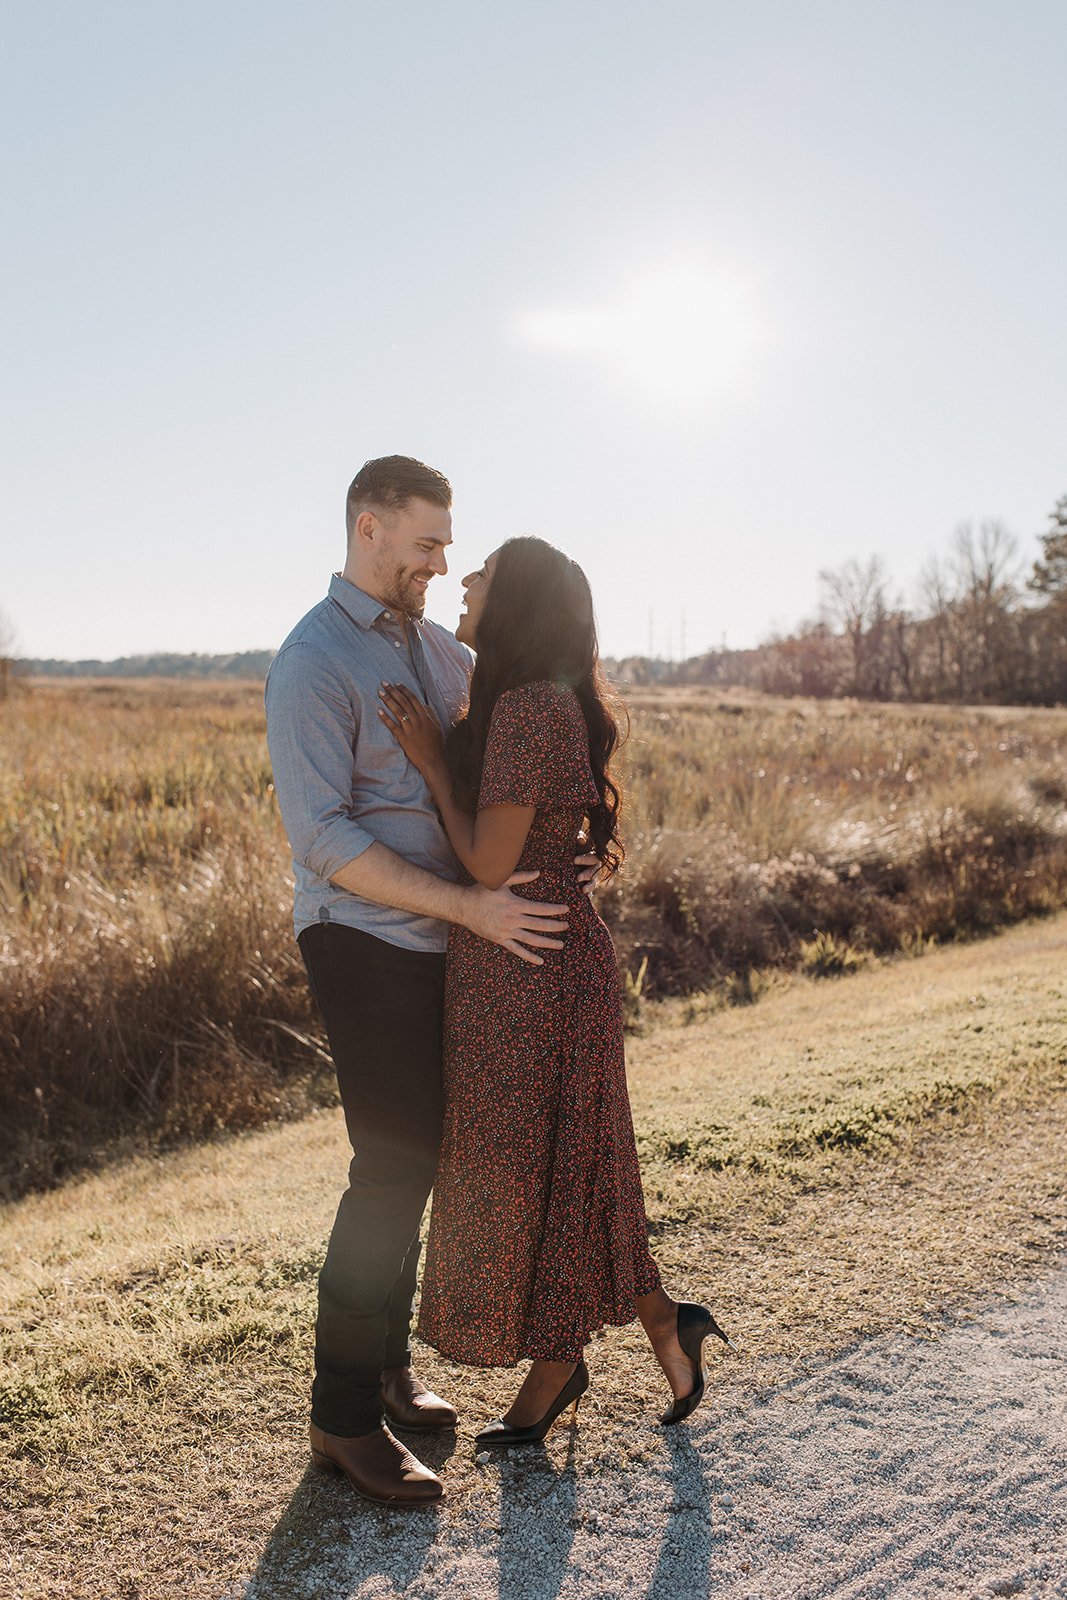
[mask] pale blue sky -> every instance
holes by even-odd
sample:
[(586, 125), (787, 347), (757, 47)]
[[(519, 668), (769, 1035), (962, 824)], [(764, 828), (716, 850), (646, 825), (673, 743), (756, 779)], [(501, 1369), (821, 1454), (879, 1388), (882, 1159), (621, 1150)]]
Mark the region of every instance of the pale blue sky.
[(732, 0), (728, 3), (353, 4), (259, 0), (57, 4), (36, 0), (0, 10), (4, 478), (0, 602), (28, 655), (107, 657), (157, 649), (220, 651), (276, 645), (343, 560), (343, 491), (365, 457), (400, 450), (448, 472), (456, 495), (454, 573), (431, 589), (430, 614), (454, 622), (461, 575), (510, 533), (537, 532), (563, 545), (590, 573), (606, 654), (646, 650), (652, 610), (657, 651), (678, 650), (683, 607), (688, 650), (752, 642), (815, 611), (818, 568), (880, 552), (903, 593), (962, 518), (1002, 517), (1020, 537), (1027, 560), (1067, 479), (1067, 7), (1059, 0)]

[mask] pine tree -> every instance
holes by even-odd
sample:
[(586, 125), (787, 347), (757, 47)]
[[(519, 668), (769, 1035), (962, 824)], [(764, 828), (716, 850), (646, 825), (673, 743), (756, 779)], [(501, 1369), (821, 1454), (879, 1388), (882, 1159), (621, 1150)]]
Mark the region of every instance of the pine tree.
[(1027, 586), (1036, 592), (1047, 596), (1050, 601), (1067, 601), (1067, 496), (1063, 496), (1057, 503), (1050, 517), (1051, 525), (1049, 531), (1038, 538), (1043, 550), (1043, 557), (1035, 560), (1033, 571)]

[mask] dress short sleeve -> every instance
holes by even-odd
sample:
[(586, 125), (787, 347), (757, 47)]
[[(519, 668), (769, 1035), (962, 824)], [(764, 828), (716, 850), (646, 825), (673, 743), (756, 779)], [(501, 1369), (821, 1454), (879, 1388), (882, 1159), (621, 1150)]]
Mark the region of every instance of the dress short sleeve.
[(496, 703), (490, 720), (478, 803), (479, 809), (498, 804), (559, 808), (568, 807), (588, 808), (599, 800), (589, 761), (588, 736), (582, 710), (573, 691), (540, 681), (504, 692)]

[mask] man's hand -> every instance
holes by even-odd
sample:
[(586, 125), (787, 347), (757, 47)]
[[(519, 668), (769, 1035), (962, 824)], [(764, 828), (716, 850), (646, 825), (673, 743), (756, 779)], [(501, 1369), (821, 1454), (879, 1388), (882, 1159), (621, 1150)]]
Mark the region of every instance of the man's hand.
[(513, 874), (499, 889), (491, 890), (475, 885), (465, 891), (463, 925), (479, 937), (500, 945), (529, 964), (543, 964), (543, 958), (533, 953), (533, 948), (562, 949), (562, 940), (552, 935), (567, 931), (566, 905), (534, 902), (512, 893), (512, 887), (534, 881), (540, 874), (528, 871)]

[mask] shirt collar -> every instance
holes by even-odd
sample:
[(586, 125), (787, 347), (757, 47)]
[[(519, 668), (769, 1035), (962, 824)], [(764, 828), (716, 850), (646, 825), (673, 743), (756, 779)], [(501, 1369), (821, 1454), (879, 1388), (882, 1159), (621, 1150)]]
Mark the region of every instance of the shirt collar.
[(357, 625), (365, 630), (375, 627), (381, 617), (387, 616), (392, 620), (397, 620), (395, 614), (385, 604), (349, 582), (336, 572), (331, 576), (328, 595)]

